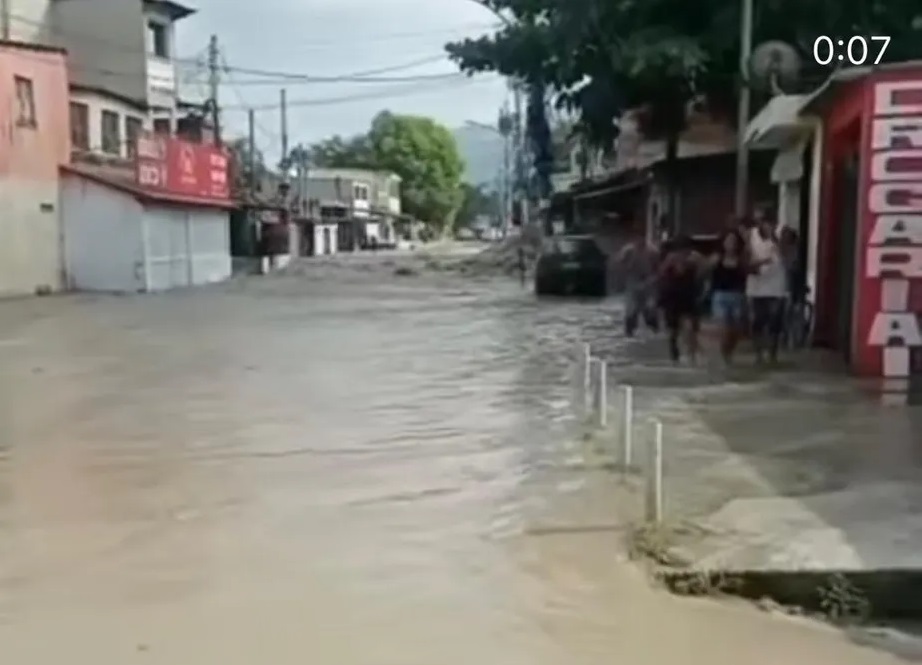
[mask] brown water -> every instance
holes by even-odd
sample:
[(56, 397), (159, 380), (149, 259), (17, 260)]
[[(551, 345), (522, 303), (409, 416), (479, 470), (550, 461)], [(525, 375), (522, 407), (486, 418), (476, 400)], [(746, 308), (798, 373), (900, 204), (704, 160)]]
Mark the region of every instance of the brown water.
[(610, 310), (591, 303), (539, 305), (513, 283), (465, 283), (449, 276), (394, 278), (391, 266), (347, 264), (311, 270), (301, 277), (256, 279), (198, 291), (146, 297), (76, 297), (0, 303), (0, 653), (4, 662), (26, 665), (153, 663), (167, 665), (254, 664), (409, 665), (658, 663), (885, 663), (893, 657), (855, 646), (829, 628), (761, 614), (753, 609), (703, 601), (681, 601), (654, 590), (623, 555), (623, 526), (611, 476), (578, 463), (581, 450), (572, 445), (574, 349), (580, 339), (610, 340)]

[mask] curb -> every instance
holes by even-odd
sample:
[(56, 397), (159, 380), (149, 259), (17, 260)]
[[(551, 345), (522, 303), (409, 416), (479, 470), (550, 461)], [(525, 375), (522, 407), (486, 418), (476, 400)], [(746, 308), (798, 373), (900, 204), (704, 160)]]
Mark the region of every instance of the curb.
[(865, 610), (863, 619), (922, 619), (922, 568), (916, 569), (856, 570), (776, 570), (712, 571), (661, 569), (654, 574), (671, 592), (684, 595), (696, 595), (694, 590), (714, 589), (721, 593), (759, 602), (769, 599), (783, 606), (800, 608), (806, 611), (829, 614), (829, 596), (836, 594), (836, 588), (846, 590), (840, 602), (858, 601)]

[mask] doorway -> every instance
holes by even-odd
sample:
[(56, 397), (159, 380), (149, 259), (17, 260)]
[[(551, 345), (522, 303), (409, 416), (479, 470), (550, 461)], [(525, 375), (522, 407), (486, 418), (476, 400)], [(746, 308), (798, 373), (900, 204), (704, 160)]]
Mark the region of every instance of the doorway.
[(842, 354), (848, 363), (851, 359), (852, 338), (856, 269), (856, 257), (859, 214), (858, 205), (859, 173), (859, 158), (857, 142), (849, 142), (848, 148), (836, 159), (833, 184), (833, 188), (836, 204), (834, 213), (838, 218), (834, 244), (835, 252), (832, 267), (832, 278), (829, 285), (836, 290), (832, 295), (836, 314), (832, 321), (835, 327), (832, 337), (834, 348)]
[(322, 240), (323, 254), (328, 255), (332, 253), (332, 240), (330, 228), (328, 226), (324, 226), (322, 230)]

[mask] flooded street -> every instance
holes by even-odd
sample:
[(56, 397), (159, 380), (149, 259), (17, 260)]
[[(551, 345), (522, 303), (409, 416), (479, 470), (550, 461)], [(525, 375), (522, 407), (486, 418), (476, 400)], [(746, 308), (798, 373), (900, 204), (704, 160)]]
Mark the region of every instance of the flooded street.
[(438, 272), (400, 278), (385, 259), (343, 260), (295, 276), (256, 278), (201, 290), (155, 296), (56, 298), (0, 302), (0, 654), (15, 665), (89, 664), (228, 665), (321, 663), (325, 665), (538, 665), (624, 663), (877, 663), (898, 662), (890, 654), (861, 648), (830, 628), (712, 601), (680, 600), (656, 590), (623, 554), (625, 530), (611, 474), (575, 463), (577, 345), (584, 340), (611, 346), (614, 304), (539, 303), (513, 281), (471, 281)]

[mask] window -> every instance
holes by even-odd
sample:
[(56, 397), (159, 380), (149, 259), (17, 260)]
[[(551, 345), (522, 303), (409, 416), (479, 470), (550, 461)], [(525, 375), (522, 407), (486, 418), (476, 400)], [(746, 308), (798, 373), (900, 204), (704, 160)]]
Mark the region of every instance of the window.
[(155, 134), (160, 135), (170, 135), (171, 133), (170, 118), (158, 118), (153, 121), (153, 130)]
[(166, 59), (170, 58), (168, 32), (168, 27), (161, 23), (154, 21), (149, 21), (147, 25), (148, 47), (149, 53), (155, 56)]
[(102, 151), (108, 154), (117, 155), (121, 155), (121, 144), (120, 119), (118, 114), (104, 109), (101, 114), (101, 123)]
[(369, 197), (369, 189), (367, 185), (356, 184), (354, 187), (354, 199), (357, 201), (368, 201)]
[(142, 120), (136, 117), (126, 116), (125, 121), (125, 126), (126, 148), (128, 158), (134, 158), (137, 153), (137, 143), (143, 129), (143, 125)]
[(33, 84), (32, 80), (24, 77), (16, 76), (14, 78), (18, 108), (17, 119), (17, 126), (22, 127), (37, 128), (37, 120)]
[(84, 151), (90, 150), (89, 139), (89, 109), (86, 104), (75, 102), (70, 102), (70, 119), (71, 141), (73, 149)]

